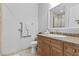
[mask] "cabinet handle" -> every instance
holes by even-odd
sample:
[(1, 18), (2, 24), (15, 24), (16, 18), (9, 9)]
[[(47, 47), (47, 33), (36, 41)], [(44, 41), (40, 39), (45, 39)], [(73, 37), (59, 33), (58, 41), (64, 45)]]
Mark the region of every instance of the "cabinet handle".
[(76, 52), (76, 49), (73, 49), (73, 52)]

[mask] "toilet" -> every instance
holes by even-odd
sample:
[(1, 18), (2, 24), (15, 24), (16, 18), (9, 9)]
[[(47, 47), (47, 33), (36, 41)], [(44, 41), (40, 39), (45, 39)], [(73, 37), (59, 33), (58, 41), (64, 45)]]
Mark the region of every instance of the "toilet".
[(32, 41), (31, 44), (32, 50), (32, 54), (35, 55), (36, 53), (36, 51), (37, 41)]

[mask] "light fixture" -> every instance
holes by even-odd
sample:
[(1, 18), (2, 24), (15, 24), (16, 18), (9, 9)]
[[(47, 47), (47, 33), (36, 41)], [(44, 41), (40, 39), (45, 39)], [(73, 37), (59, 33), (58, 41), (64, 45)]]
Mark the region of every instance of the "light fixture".
[(60, 10), (61, 13), (63, 13), (63, 10)]

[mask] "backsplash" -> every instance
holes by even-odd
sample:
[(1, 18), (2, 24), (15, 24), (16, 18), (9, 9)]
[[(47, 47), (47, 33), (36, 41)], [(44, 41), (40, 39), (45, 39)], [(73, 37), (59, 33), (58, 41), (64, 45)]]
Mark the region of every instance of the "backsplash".
[(79, 37), (79, 28), (52, 28), (54, 29), (49, 29), (50, 33), (61, 34), (72, 36), (74, 36)]

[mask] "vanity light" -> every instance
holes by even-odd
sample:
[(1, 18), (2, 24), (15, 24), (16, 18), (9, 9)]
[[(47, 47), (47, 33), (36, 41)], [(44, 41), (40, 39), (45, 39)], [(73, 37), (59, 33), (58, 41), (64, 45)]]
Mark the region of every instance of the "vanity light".
[(64, 10), (60, 10), (61, 14), (63, 11)]

